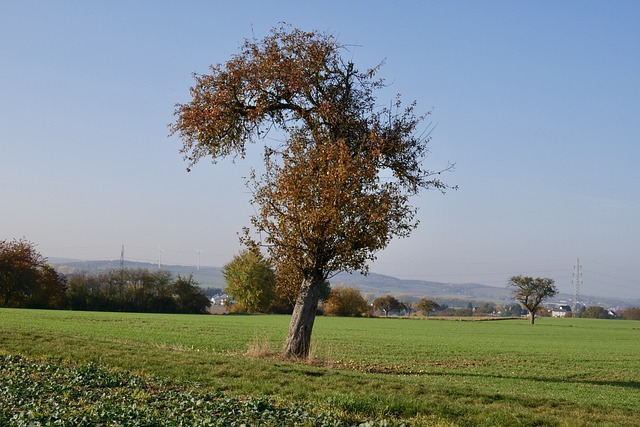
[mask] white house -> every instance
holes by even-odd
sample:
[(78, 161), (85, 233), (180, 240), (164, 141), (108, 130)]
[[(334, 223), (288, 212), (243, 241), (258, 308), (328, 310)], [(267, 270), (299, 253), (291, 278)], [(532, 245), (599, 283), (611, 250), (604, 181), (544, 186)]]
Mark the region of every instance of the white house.
[(560, 305), (555, 308), (553, 308), (551, 313), (552, 317), (571, 317), (572, 313), (571, 307), (568, 305)]
[(220, 293), (215, 295), (210, 299), (213, 306), (224, 306), (226, 301), (230, 300), (231, 299), (229, 295), (225, 293)]

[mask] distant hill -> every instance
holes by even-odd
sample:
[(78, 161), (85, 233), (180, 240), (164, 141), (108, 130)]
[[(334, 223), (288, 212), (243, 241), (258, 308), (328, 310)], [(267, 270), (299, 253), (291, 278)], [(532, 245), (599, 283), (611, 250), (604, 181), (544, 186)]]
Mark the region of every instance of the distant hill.
[(397, 296), (406, 296), (418, 298), (424, 297), (445, 299), (478, 300), (505, 302), (511, 301), (510, 293), (508, 289), (473, 283), (457, 284), (417, 280), (407, 280), (379, 274), (371, 273), (366, 276), (359, 274), (340, 273), (330, 281), (334, 284), (344, 283), (350, 286), (356, 286), (364, 293), (374, 294), (378, 296), (389, 294)]
[[(475, 305), (486, 302), (504, 303), (513, 302), (509, 289), (505, 287), (498, 287), (473, 283), (454, 284), (419, 280), (407, 280), (379, 274), (371, 273), (366, 276), (359, 274), (340, 273), (329, 281), (334, 285), (342, 284), (359, 288), (363, 294), (372, 297), (383, 296), (389, 294), (404, 300), (415, 300), (425, 297), (454, 306), (465, 306), (470, 302)], [(162, 264), (162, 269), (170, 271), (176, 276), (187, 276), (192, 274), (195, 280), (203, 287), (224, 289), (225, 283), (221, 268), (217, 267), (202, 267), (198, 270), (195, 266), (169, 265)], [(53, 258), (48, 261), (64, 274), (71, 274), (85, 271), (91, 273), (120, 268), (120, 260), (83, 261)], [(619, 298), (588, 296), (582, 295), (580, 301), (586, 305), (597, 305), (609, 308), (615, 307), (622, 308), (630, 306), (640, 306), (640, 301), (631, 301)], [(124, 268), (146, 268), (150, 270), (158, 270), (158, 264), (124, 261)], [(573, 296), (569, 294), (558, 294), (553, 301), (571, 301)]]
[[(435, 300), (439, 303), (446, 303), (452, 306), (465, 306), (469, 301), (475, 305), (484, 302), (509, 303), (514, 301), (511, 295), (511, 291), (506, 287), (498, 287), (474, 283), (464, 283), (460, 284), (435, 282), (419, 280), (406, 280), (384, 275), (371, 273), (366, 276), (359, 274), (340, 273), (331, 280), (332, 285), (343, 283), (349, 286), (358, 287), (363, 293), (378, 296), (389, 294), (409, 300), (413, 298), (419, 299), (425, 297)], [(631, 306), (640, 306), (640, 300), (630, 300), (621, 298), (586, 295), (581, 295), (579, 299), (580, 303), (587, 306), (600, 306), (608, 308), (623, 308)], [(573, 294), (559, 293), (551, 302), (573, 302)]]

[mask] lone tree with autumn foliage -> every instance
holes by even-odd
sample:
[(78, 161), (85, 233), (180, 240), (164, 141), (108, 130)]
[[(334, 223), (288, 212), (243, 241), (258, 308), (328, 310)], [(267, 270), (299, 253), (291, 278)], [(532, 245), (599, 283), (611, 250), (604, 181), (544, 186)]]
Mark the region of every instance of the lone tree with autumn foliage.
[[(425, 117), (415, 115), (414, 104), (403, 108), (399, 96), (386, 107), (380, 107), (373, 93), (385, 84), (376, 75), (380, 66), (360, 72), (352, 62), (340, 56), (348, 50), (330, 34), (304, 31), (282, 24), (262, 40), (245, 40), (238, 53), (225, 63), (211, 66), (209, 74), (195, 76), (190, 103), (176, 105), (176, 120), (170, 129), (182, 139), (182, 153), (190, 168), (202, 158), (244, 157), (248, 143), (260, 141), (264, 144), (264, 171), (252, 170), (247, 181), (257, 213), (250, 219), (254, 230), (245, 229), (243, 241), (248, 247), (265, 246), (278, 274), (286, 272), (285, 282), (297, 281), (295, 305), (284, 350), (285, 356), (299, 358), (308, 356), (317, 306), (322, 294), (327, 294), (327, 280), (342, 271), (368, 273), (367, 263), (375, 259), (375, 253), (386, 247), (393, 236), (406, 237), (417, 226), (416, 211), (409, 203), (409, 198), (423, 189), (432, 188), (444, 191), (448, 188), (437, 175), (453, 166), (437, 172), (426, 170), (424, 166), (430, 129), (420, 132), (419, 126)], [(274, 128), (285, 134), (283, 143), (264, 138)]]

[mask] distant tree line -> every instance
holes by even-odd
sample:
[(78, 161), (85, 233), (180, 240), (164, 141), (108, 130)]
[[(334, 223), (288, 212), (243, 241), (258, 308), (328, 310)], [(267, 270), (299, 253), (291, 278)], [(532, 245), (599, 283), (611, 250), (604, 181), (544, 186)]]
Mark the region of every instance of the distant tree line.
[(623, 314), (623, 318), (626, 320), (640, 320), (640, 307), (632, 307), (626, 309)]
[(616, 312), (607, 309), (601, 306), (582, 306), (575, 317), (602, 319), (619, 319), (621, 318), (625, 320), (640, 320), (640, 307), (630, 307), (625, 309), (620, 312)]
[[(35, 248), (34, 244), (24, 238), (17, 240), (0, 240), (0, 306), (5, 307), (167, 313), (205, 313), (211, 304), (209, 297), (220, 292), (217, 288), (202, 289), (192, 276), (174, 278), (170, 271), (141, 269), (112, 269), (99, 273), (79, 273), (66, 276), (57, 272)], [(376, 298), (370, 303), (357, 288), (340, 285), (330, 288), (327, 281), (322, 290), (322, 303), (317, 312), (332, 316), (365, 316), (414, 315), (429, 316), (433, 314), (440, 316), (520, 316), (523, 310), (519, 304), (513, 303), (500, 306), (488, 301), (477, 307), (470, 302), (461, 300), (445, 300), (438, 303), (427, 298), (400, 300), (391, 295)], [(229, 306), (230, 311), (244, 313), (291, 313), (297, 296), (287, 281), (282, 280), (269, 262), (256, 251), (244, 251), (222, 268), (227, 284), (226, 291), (234, 300)], [(590, 306), (573, 313), (575, 317), (609, 319), (622, 317), (627, 320), (640, 320), (640, 307), (629, 307), (619, 316), (600, 306)], [(538, 305), (535, 316), (551, 316), (551, 309)]]
[(0, 241), (0, 303), (3, 307), (114, 311), (148, 312), (161, 313), (206, 313), (211, 303), (191, 276), (174, 279), (169, 271), (150, 271), (146, 269), (115, 269), (96, 274), (83, 273), (65, 276), (57, 272), (35, 248), (34, 244), (24, 239), (10, 241), (6, 240)]
[(115, 269), (96, 274), (78, 274), (70, 277), (67, 284), (66, 300), (68, 308), (74, 310), (143, 312), (158, 313), (185, 313), (192, 314), (207, 313), (207, 308), (212, 304), (191, 276), (173, 278), (171, 272), (161, 270), (153, 271), (146, 269)]
[[(516, 303), (501, 306), (488, 302), (479, 307), (474, 307), (472, 303), (466, 300), (445, 300), (459, 307), (451, 307), (445, 302), (439, 302), (426, 298), (408, 298), (402, 301), (391, 295), (381, 296), (370, 301), (362, 295), (360, 289), (339, 284), (331, 287), (325, 282), (322, 291), (321, 303), (317, 309), (318, 313), (333, 316), (363, 317), (380, 316), (409, 316), (413, 315), (428, 316), (435, 314), (439, 316), (484, 316), (488, 315), (503, 316), (521, 316), (522, 308)], [(232, 296), (228, 307), (231, 313), (291, 313), (297, 296), (294, 288), (289, 285), (288, 274), (281, 275), (257, 250), (246, 250), (237, 255), (228, 263), (223, 266), (223, 273), (226, 283), (225, 292)]]

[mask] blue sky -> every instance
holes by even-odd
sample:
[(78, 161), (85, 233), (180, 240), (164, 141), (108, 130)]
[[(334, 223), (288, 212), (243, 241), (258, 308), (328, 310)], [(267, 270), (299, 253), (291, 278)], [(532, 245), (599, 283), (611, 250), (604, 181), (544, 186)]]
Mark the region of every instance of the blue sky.
[(394, 240), (371, 267), (371, 271), (400, 277), (458, 283), (473, 282), (503, 286), (510, 275), (521, 274), (554, 278), (561, 291), (572, 293), (572, 272), (578, 256), (583, 266), (583, 294), (640, 298), (640, 171), (636, 164), (640, 154), (640, 3), (636, 1), (451, 1), (392, 2), (133, 1), (8, 1), (0, 2), (0, 174), (0, 239), (29, 238), (46, 257), (118, 259), (123, 244), (127, 260), (195, 264), (200, 249), (201, 264), (221, 266), (241, 250), (236, 236), (252, 212), (242, 178), (252, 166), (258, 166), (258, 146), (245, 162), (200, 163), (189, 174), (179, 152), (180, 141), (167, 135), (176, 102), (187, 102), (192, 72), (205, 73), (209, 65), (227, 61), (246, 37), (262, 37), (281, 20), (306, 30), (316, 29), (334, 34), (342, 43), (353, 46), (348, 54), (362, 70), (385, 60), (381, 74), (391, 84), (378, 98), (383, 105), (400, 92), (406, 101), (417, 100), (419, 111), (431, 111), (434, 130), (428, 167), (435, 170), (455, 161), (458, 170), (445, 179), (461, 188), (445, 195), (429, 191), (414, 199), (422, 225), (408, 239)]

